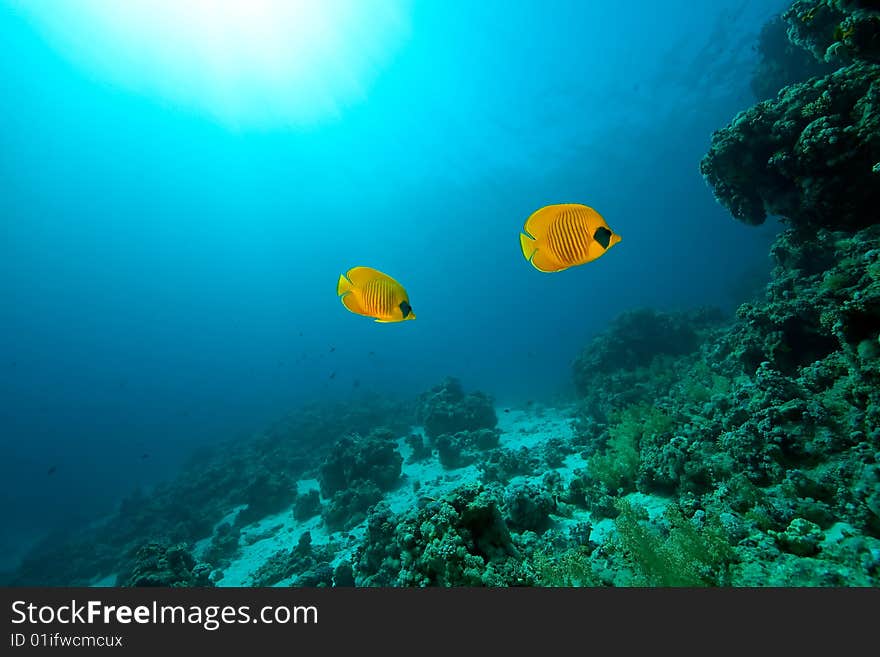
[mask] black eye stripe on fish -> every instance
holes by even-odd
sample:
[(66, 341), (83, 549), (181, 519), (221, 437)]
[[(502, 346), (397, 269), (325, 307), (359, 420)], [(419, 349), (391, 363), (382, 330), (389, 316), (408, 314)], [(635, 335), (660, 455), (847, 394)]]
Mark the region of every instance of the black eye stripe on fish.
[(601, 245), (603, 249), (607, 249), (609, 245), (612, 235), (611, 231), (606, 228), (602, 227), (598, 227), (593, 235), (593, 239)]

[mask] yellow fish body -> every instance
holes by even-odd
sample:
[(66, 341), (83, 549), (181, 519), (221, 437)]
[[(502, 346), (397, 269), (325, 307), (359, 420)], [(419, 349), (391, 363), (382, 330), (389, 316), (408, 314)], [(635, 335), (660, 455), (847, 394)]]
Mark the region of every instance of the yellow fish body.
[(582, 204), (559, 204), (545, 206), (532, 214), (525, 222), (524, 232), (520, 234), (520, 242), (523, 255), (537, 270), (544, 272), (556, 272), (592, 261), (604, 254), (609, 248), (620, 241), (621, 237), (613, 232), (600, 214), (592, 208)]
[(372, 318), (381, 323), (398, 322), (416, 318), (409, 303), (408, 294), (401, 284), (389, 276), (373, 268), (359, 266), (351, 269), (339, 277), (337, 285), (337, 294), (346, 308), (353, 313)]

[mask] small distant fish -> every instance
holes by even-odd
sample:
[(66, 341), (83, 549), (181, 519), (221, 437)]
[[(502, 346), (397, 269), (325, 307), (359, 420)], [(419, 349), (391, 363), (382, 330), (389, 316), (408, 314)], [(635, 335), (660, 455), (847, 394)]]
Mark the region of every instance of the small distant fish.
[(53, 475), (56, 471), (58, 469), (54, 465), (50, 467), (47, 472), (47, 476)]
[(330, 379), (334, 379), (336, 375), (336, 372), (334, 371), (330, 373), (329, 377)]
[(141, 459), (143, 460), (149, 458), (149, 454), (148, 453), (144, 453), (141, 455)]
[(302, 337), (303, 336), (303, 332), (301, 330), (298, 335), (300, 336), (298, 337)]
[(335, 352), (336, 349), (335, 346), (331, 346), (329, 350), (331, 352), (329, 353)]
[(368, 356), (373, 357), (375, 356), (375, 352), (374, 351), (370, 351), (368, 354)]
[(526, 221), (519, 240), (524, 258), (541, 272), (556, 272), (587, 263), (600, 257), (612, 246), (619, 242), (622, 238), (611, 230), (603, 217), (593, 208), (579, 204), (547, 205), (532, 214)]
[(346, 308), (353, 313), (373, 318), (380, 323), (389, 323), (415, 319), (416, 317), (409, 302), (408, 294), (401, 284), (389, 276), (373, 268), (360, 266), (351, 269), (339, 277), (337, 285), (337, 294)]
[(510, 413), (510, 409), (509, 408), (505, 408), (504, 411), (504, 413)]
[(530, 406), (534, 403), (533, 400), (527, 400), (526, 402), (526, 406)]
[(352, 387), (357, 388), (360, 386), (360, 382), (358, 379), (354, 379), (352, 383)]

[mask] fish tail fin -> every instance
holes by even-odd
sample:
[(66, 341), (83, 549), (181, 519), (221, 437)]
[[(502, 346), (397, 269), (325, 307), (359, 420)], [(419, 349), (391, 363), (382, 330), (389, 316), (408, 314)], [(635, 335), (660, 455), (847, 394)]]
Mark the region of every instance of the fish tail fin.
[(337, 295), (340, 296), (352, 291), (352, 283), (348, 280), (344, 274), (340, 274), (337, 284)]

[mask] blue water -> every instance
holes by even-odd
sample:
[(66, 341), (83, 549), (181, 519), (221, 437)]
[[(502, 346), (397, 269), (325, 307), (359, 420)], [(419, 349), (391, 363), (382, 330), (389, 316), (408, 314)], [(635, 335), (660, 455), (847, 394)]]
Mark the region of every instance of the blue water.
[[(78, 61), (39, 15), (15, 2), (0, 2), (0, 228), (0, 495), (5, 525), (0, 546), (7, 567), (36, 536), (107, 513), (130, 489), (169, 477), (194, 448), (259, 430), (306, 399), (354, 399), (354, 386), (396, 395), (413, 395), (451, 374), (507, 403), (565, 394), (570, 388), (570, 363), (583, 345), (621, 311), (634, 307), (677, 308), (706, 304), (735, 308), (737, 281), (764, 266), (776, 225), (747, 228), (717, 205), (697, 170), (713, 131), (755, 101), (749, 90), (756, 35), (766, 20), (788, 3), (767, 0), (550, 2), (398, 2), (403, 35), (370, 69), (360, 93), (337, 102), (333, 114), (317, 121), (233, 119), (124, 80)], [(517, 237), (526, 217), (544, 204), (582, 202), (597, 208), (624, 240), (596, 263), (546, 276), (526, 264)], [(345, 311), (334, 293), (338, 275), (354, 265), (374, 266), (402, 281), (418, 321), (381, 325)]]

